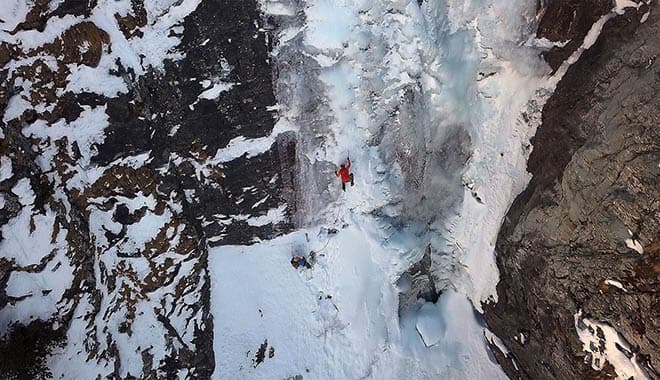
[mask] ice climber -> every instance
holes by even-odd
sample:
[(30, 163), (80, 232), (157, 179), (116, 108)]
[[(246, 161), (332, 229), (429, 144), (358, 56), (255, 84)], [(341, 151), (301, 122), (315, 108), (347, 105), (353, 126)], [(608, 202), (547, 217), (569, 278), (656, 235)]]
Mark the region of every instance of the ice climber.
[(294, 268), (298, 269), (300, 267), (311, 269), (311, 263), (303, 256), (294, 256), (291, 260), (291, 264)]
[(341, 178), (342, 184), (342, 190), (345, 191), (346, 183), (350, 182), (351, 186), (354, 186), (354, 178), (353, 173), (350, 173), (349, 170), (351, 166), (351, 163), (350, 158), (347, 158), (347, 165), (341, 164), (339, 170), (335, 172), (336, 176)]

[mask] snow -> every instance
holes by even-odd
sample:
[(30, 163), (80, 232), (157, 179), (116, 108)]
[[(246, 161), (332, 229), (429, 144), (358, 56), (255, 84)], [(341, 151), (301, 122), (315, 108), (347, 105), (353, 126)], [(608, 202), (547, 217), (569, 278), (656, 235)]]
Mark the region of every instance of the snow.
[(489, 329), (484, 329), (484, 334), (486, 338), (490, 343), (495, 345), (504, 355), (508, 355), (510, 351), (508, 349), (504, 344), (502, 340), (491, 332)]
[(0, 4), (0, 30), (9, 32), (15, 29), (17, 25), (24, 21), (26, 16), (34, 2), (33, 0), (3, 0)]
[(65, 30), (81, 21), (80, 18), (70, 15), (66, 15), (63, 17), (53, 17), (49, 18), (42, 32), (35, 29), (18, 31), (17, 33), (11, 34), (0, 30), (0, 39), (8, 43), (16, 44), (18, 48), (27, 51), (35, 49), (47, 43), (51, 43)]
[(439, 343), (444, 335), (445, 331), (445, 322), (440, 318), (441, 312), (440, 305), (438, 304), (426, 303), (422, 305), (417, 314), (417, 319), (416, 328), (424, 341), (425, 345), (429, 347)]
[(634, 353), (633, 354), (629, 345), (623, 337), (613, 328), (605, 324), (596, 322), (582, 317), (581, 309), (574, 317), (576, 330), (579, 337), (583, 344), (583, 350), (592, 354), (591, 361), (591, 367), (595, 370), (600, 370), (605, 366), (605, 362), (609, 362), (614, 368), (618, 379), (628, 379), (634, 377), (634, 379), (651, 379), (640, 366)]
[(17, 196), (18, 200), (21, 205), (26, 206), (32, 205), (36, 197), (31, 187), (29, 178), (23, 178), (16, 182), (16, 183), (10, 191)]
[(12, 165), (12, 160), (5, 156), (1, 156), (3, 157), (0, 157), (0, 181), (3, 181), (12, 177), (13, 176)]
[(115, 69), (115, 58), (108, 54), (103, 54), (97, 67), (92, 67), (81, 65), (80, 66), (72, 64), (68, 65), (71, 72), (67, 78), (67, 85), (65, 91), (69, 91), (74, 93), (91, 92), (104, 95), (110, 97), (118, 96), (119, 94), (128, 92), (128, 88), (122, 77), (107, 74), (110, 70)]
[(547, 49), (551, 49), (553, 47), (557, 47), (562, 48), (566, 46), (571, 40), (570, 39), (565, 41), (551, 41), (544, 37), (542, 38), (534, 38), (534, 39), (530, 41), (530, 44), (535, 47)]
[(262, 137), (258, 138), (248, 139), (242, 136), (234, 138), (224, 147), (217, 150), (215, 156), (208, 161), (207, 166), (213, 164), (228, 162), (243, 156), (249, 158), (266, 152), (275, 142), (280, 135), (286, 132), (294, 130), (294, 127), (282, 118), (277, 124), (269, 136)]
[(625, 9), (628, 8), (633, 8), (637, 10), (644, 4), (645, 4), (645, 1), (633, 2), (635, 1), (627, 0), (615, 0), (615, 5), (614, 12), (615, 12), (620, 15), (625, 13)]
[[(339, 49), (343, 47), (343, 44), (353, 39), (353, 26), (357, 24), (358, 20), (355, 13), (355, 9), (351, 9), (352, 2), (327, 0), (319, 0), (310, 3), (305, 11), (308, 23), (308, 29), (305, 35), (305, 42), (309, 45), (315, 46), (322, 49)], [(270, 8), (266, 7), (266, 11)]]
[[(384, 360), (380, 373), (376, 373), (372, 378), (393, 378), (428, 379), (432, 378), (447, 379), (502, 379), (506, 378), (488, 352), (481, 321), (477, 320), (472, 304), (464, 295), (448, 289), (440, 298), (437, 304), (437, 309), (440, 313), (440, 319), (444, 321), (446, 326), (440, 341), (432, 347), (427, 347), (421, 339), (415, 339), (415, 315), (402, 319), (402, 334), (405, 338), (405, 346), (407, 350), (403, 352), (403, 357), (393, 358), (388, 361), (394, 365), (389, 367)], [(388, 368), (400, 366), (398, 374), (392, 375)]]
[[(12, 189), (23, 206), (18, 215), (2, 227), (3, 238), (0, 242), (0, 257), (13, 261), (19, 270), (12, 271), (7, 283), (6, 291), (8, 296), (26, 297), (0, 309), (0, 331), (5, 331), (10, 323), (27, 321), (37, 319), (47, 320), (58, 311), (58, 303), (65, 290), (69, 288), (73, 278), (72, 268), (66, 255), (66, 229), (60, 226), (58, 233), (53, 233), (57, 215), (47, 206), (44, 214), (33, 214), (31, 206), (36, 198), (28, 179), (24, 178), (19, 180)], [(45, 264), (44, 270), (35, 273), (29, 266), (41, 264)]]
[[(167, 11), (156, 15), (154, 19), (148, 21), (148, 26), (144, 31), (144, 38), (132, 39), (131, 44), (134, 50), (145, 56), (142, 64), (146, 67), (151, 66), (155, 68), (162, 68), (165, 59), (170, 59), (174, 60), (182, 58), (182, 54), (177, 52), (173, 49), (180, 43), (180, 39), (170, 33), (170, 30), (178, 24), (188, 15), (194, 11), (201, 2), (201, 0), (185, 0), (175, 2), (170, 6)], [(153, 13), (148, 11), (153, 16)]]
[[(399, 100), (411, 86), (421, 86), (420, 95), (424, 102), (417, 109), (406, 112), (415, 120), (400, 120), (411, 146), (427, 146), (426, 152), (420, 152), (418, 159), (440, 147), (453, 144), (447, 131), (453, 126), (463, 126), (475, 141), (471, 164), (463, 178), (472, 182), (487, 206), (475, 201), (469, 191), (455, 197), (464, 199), (461, 210), (456, 211), (454, 219), (434, 226), (437, 230), (450, 232), (449, 236), (435, 238), (434, 245), (441, 251), (459, 246), (466, 252), (462, 261), (478, 275), (463, 287), (480, 309), (480, 302), (491, 299), (498, 277), (493, 254), (494, 242), (502, 219), (515, 195), (523, 189), (528, 179), (524, 169), (528, 152), (522, 149), (523, 143), (531, 137), (534, 129), (520, 124), (519, 115), (544, 84), (542, 63), (533, 61), (532, 52), (524, 51), (510, 58), (494, 56), (481, 63), (479, 57), (492, 55), (493, 46), (499, 47), (498, 53), (510, 55), (511, 45), (494, 38), (480, 35), (480, 29), (471, 24), (472, 17), (481, 17), (476, 6), (473, 14), (459, 14), (448, 18), (441, 3), (430, 2), (420, 9), (413, 3), (393, 3), (394, 12), (376, 7), (366, 10), (355, 4), (356, 11), (365, 14), (359, 28), (351, 17), (345, 17), (338, 29), (353, 30), (353, 35), (360, 36), (355, 44), (351, 39), (342, 56), (333, 51), (341, 46), (346, 38), (327, 30), (326, 35), (340, 37), (331, 42), (316, 35), (315, 29), (332, 29), (336, 23), (324, 14), (342, 14), (350, 2), (340, 2), (336, 9), (329, 10), (326, 1), (306, 9), (308, 24), (305, 43), (315, 45), (315, 58), (322, 68), (319, 78), (326, 88), (329, 106), (334, 120), (330, 128), (337, 145), (351, 152), (364, 150), (355, 134), (377, 135), (382, 127), (379, 121), (384, 115), (369, 111), (374, 106), (369, 96), (374, 93), (381, 95), (375, 106), (382, 109)], [(448, 173), (441, 167), (427, 167), (429, 179), (419, 193), (435, 197), (425, 205), (409, 212), (432, 220), (442, 212), (432, 212), (451, 204), (444, 199), (447, 192), (455, 193), (460, 184), (460, 173)], [(369, 196), (384, 203), (393, 198), (381, 194), (401, 191), (399, 168), (395, 167), (386, 175), (391, 184)], [(343, 154), (331, 146), (323, 146), (309, 153), (310, 160), (336, 161)], [(481, 65), (496, 68), (498, 75), (479, 84), (474, 80)], [(452, 33), (442, 27), (444, 18), (455, 24), (456, 32)], [(511, 25), (498, 27), (484, 17), (483, 25), (502, 29)], [(492, 162), (503, 151), (507, 153), (507, 160)], [(368, 158), (372, 167), (390, 165)], [(356, 170), (361, 173), (370, 169), (364, 165)], [(452, 3), (449, 12), (458, 11)], [(388, 41), (384, 48), (376, 45)], [(373, 46), (365, 54), (361, 50)]]
[[(159, 366), (168, 356), (185, 349), (195, 350), (196, 329), (203, 325), (202, 314), (196, 305), (206, 284), (200, 268), (198, 252), (177, 252), (178, 243), (186, 226), (178, 215), (183, 209), (181, 204), (141, 193), (131, 198), (118, 195), (94, 199), (83, 212), (89, 215), (90, 238), (96, 248), (88, 254), (92, 257), (95, 300), (83, 295), (78, 304), (62, 294), (73, 286), (73, 269), (68, 256), (67, 230), (47, 203), (40, 210), (34, 206), (36, 197), (28, 179), (20, 177), (11, 190), (23, 206), (16, 216), (1, 227), (0, 256), (12, 262), (15, 268), (7, 278), (7, 295), (20, 298), (0, 310), (0, 332), (13, 322), (28, 323), (36, 318), (54, 321), (54, 328), (69, 311), (73, 313), (65, 345), (55, 349), (47, 365), (57, 379), (89, 379), (106, 376), (116, 368), (121, 378), (142, 374), (142, 354), (152, 355), (154, 366)], [(117, 76), (118, 62), (128, 71), (140, 77), (150, 68), (163, 69), (165, 60), (179, 60), (184, 54), (176, 49), (183, 34), (183, 19), (197, 8), (201, 0), (144, 0), (148, 23), (140, 29), (145, 34), (127, 39), (120, 29), (115, 15), (123, 16), (132, 12), (131, 0), (99, 1), (89, 17), (79, 16), (50, 17), (42, 30), (22, 30), (12, 34), (8, 32), (24, 19), (33, 1), (3, 0), (0, 5), (0, 38), (28, 54), (59, 37), (63, 31), (81, 22), (90, 21), (109, 35), (109, 43), (103, 46), (100, 61), (96, 67), (70, 64), (65, 67), (54, 57), (41, 53), (33, 57), (18, 58), (7, 63), (4, 68), (18, 91), (7, 102), (2, 121), (7, 124), (31, 108), (39, 112), (52, 111), (54, 104), (30, 104), (34, 78), (21, 78), (23, 68), (40, 60), (52, 70), (70, 73), (55, 91), (58, 97), (65, 92), (91, 92), (111, 97), (128, 92), (140, 79), (129, 75)], [(94, 107), (85, 106), (77, 120), (67, 122), (62, 119), (49, 123), (41, 120), (22, 126), (23, 135), (32, 139), (36, 163), (54, 184), (54, 197), (68, 213), (72, 208), (65, 190), (85, 190), (113, 166), (138, 168), (151, 162), (151, 151), (119, 159), (101, 168), (93, 161), (98, 145), (103, 143), (108, 122), (107, 104)], [(162, 230), (167, 230), (169, 249), (153, 257), (142, 253), (148, 243)], [(121, 203), (132, 211), (140, 210), (137, 222), (124, 226), (112, 220), (112, 214)], [(0, 158), (0, 181), (16, 176), (9, 160)], [(169, 282), (157, 289), (149, 289), (152, 277), (161, 270)], [(61, 148), (77, 160), (72, 163), (55, 159)], [(122, 237), (110, 244), (106, 232), (121, 233)], [(63, 1), (51, 1), (48, 8), (55, 10)], [(78, 48), (81, 52), (91, 47), (84, 41)], [(263, 216), (276, 220), (276, 210)], [(122, 331), (125, 326), (130, 326), (133, 333)], [(80, 151), (79, 159), (74, 153), (74, 148)], [(172, 340), (172, 329), (176, 330), (176, 338)], [(166, 327), (163, 317), (171, 322)]]
[[(54, 142), (66, 136), (69, 146), (76, 142), (81, 153), (80, 164), (85, 169), (90, 166), (92, 156), (96, 154), (95, 145), (102, 143), (105, 139), (104, 129), (108, 126), (108, 116), (106, 113), (106, 105), (92, 108), (91, 106), (82, 105), (83, 110), (78, 118), (70, 123), (62, 119), (48, 126), (46, 121), (39, 119), (27, 127), (23, 129), (23, 134), (27, 137), (34, 137), (39, 138), (46, 142), (50, 141)], [(47, 152), (37, 159), (37, 163), (41, 166), (42, 169), (47, 171), (53, 163), (53, 158), (55, 153), (54, 150)]]
[(621, 282), (614, 280), (609, 279), (604, 282), (608, 285), (610, 285), (622, 290), (625, 292), (627, 292), (627, 291), (621, 283)]
[[(118, 195), (113, 196), (111, 200), (103, 197), (92, 199), (88, 207), (91, 237), (98, 248), (98, 258), (94, 265), (95, 276), (99, 279), (98, 289), (101, 294), (100, 309), (93, 322), (87, 327), (100, 342), (98, 349), (99, 371), (116, 359), (121, 377), (141, 373), (143, 362), (130, 359), (145, 352), (153, 356), (154, 363), (160, 363), (171, 353), (171, 349), (195, 348), (195, 327), (200, 325), (202, 316), (197, 311), (195, 305), (205, 284), (204, 279), (192, 280), (189, 276), (198, 276), (198, 261), (193, 252), (179, 252), (177, 246), (186, 225), (176, 223), (180, 218), (175, 213), (181, 212), (180, 204), (169, 203), (159, 212), (161, 199), (139, 192), (130, 198)], [(114, 221), (112, 215), (119, 204), (125, 205), (129, 212), (140, 210), (141, 218), (136, 222), (126, 226)], [(79, 346), (73, 342), (55, 353), (52, 362), (78, 360)], [(146, 244), (165, 231), (169, 248), (154, 255), (146, 248)], [(56, 374), (62, 378), (72, 378), (71, 373), (83, 374), (86, 370), (94, 371), (86, 364), (81, 364), (81, 368), (76, 372), (58, 365)], [(151, 277), (161, 275), (171, 276), (172, 280), (155, 289), (150, 286)], [(106, 230), (116, 233), (124, 231), (122, 238), (111, 244), (107, 241)], [(107, 344), (112, 344), (117, 349), (116, 358), (106, 359), (107, 351), (115, 349)], [(107, 211), (97, 206), (111, 201), (115, 207)], [(171, 328), (176, 330), (176, 340), (171, 342)], [(122, 326), (131, 326), (127, 333)], [(169, 271), (163, 271), (161, 267), (169, 267)], [(169, 325), (163, 322), (165, 317), (169, 321)]]
[[(629, 0), (615, 0), (614, 6), (610, 12), (600, 17), (591, 27), (584, 39), (580, 47), (573, 52), (561, 65), (554, 77), (554, 81), (558, 82), (568, 69), (568, 67), (578, 61), (583, 52), (587, 50), (595, 44), (606, 22), (615, 17), (624, 14), (627, 8), (633, 8), (637, 10), (646, 2), (640, 1), (639, 3)], [(643, 23), (648, 14), (644, 14), (639, 22)]]
[(89, 311), (93, 309), (90, 299), (91, 295), (84, 295), (75, 310), (68, 329), (67, 330), (67, 345), (64, 347), (56, 347), (51, 355), (48, 359), (48, 367), (51, 371), (55, 379), (91, 378), (95, 378), (98, 373), (110, 372), (110, 362), (106, 359), (94, 360), (88, 361), (86, 355), (81, 354), (86, 351), (86, 344), (88, 344), (89, 335), (93, 333), (93, 327), (89, 326), (87, 319)]
[[(27, 297), (0, 311), (0, 330), (5, 331), (8, 323), (35, 319), (47, 320), (58, 311), (58, 304), (64, 293), (71, 285), (73, 278), (73, 269), (67, 257), (64, 239), (64, 235), (61, 231), (57, 238), (59, 247), (57, 248), (55, 257), (49, 261), (43, 272), (35, 273), (20, 271), (13, 271), (10, 276), (6, 288), (7, 296), (14, 297)], [(43, 249), (48, 247), (40, 246), (36, 249)]]
[[(518, 370), (518, 366), (513, 357), (509, 355), (510, 351), (505, 345), (503, 341), (489, 330), (487, 327), (484, 331), (484, 335), (489, 342), (497, 347), (498, 350), (506, 357), (511, 360), (512, 363), (516, 370)], [(524, 346), (525, 339), (523, 334), (521, 332), (520, 337), (520, 341)]]
[(211, 100), (215, 99), (219, 97), (221, 93), (228, 91), (235, 85), (231, 83), (221, 82), (215, 84), (210, 88), (204, 91), (198, 95), (198, 98), (203, 99)]
[(147, 164), (153, 160), (151, 156), (151, 150), (134, 156), (123, 157), (111, 162), (111, 163), (104, 167), (92, 166), (88, 167), (85, 171), (78, 171), (74, 173), (73, 177), (66, 182), (65, 186), (69, 189), (78, 189), (82, 190), (86, 186), (95, 182), (104, 175), (107, 170), (115, 166), (123, 166), (129, 168), (138, 168)]
[(18, 94), (11, 97), (8, 102), (7, 106), (3, 115), (3, 121), (6, 122), (12, 120), (21, 116), (25, 110), (30, 108), (30, 102), (25, 99), (22, 95)]
[(277, 224), (277, 223), (285, 220), (285, 215), (286, 205), (283, 205), (277, 208), (268, 210), (266, 214), (261, 216), (248, 218), (246, 221), (248, 225), (258, 227), (263, 226), (269, 224)]
[(264, 12), (271, 15), (282, 16), (291, 16), (295, 15), (295, 11), (294, 7), (289, 5), (278, 2), (272, 1), (274, 2), (268, 2), (264, 4), (263, 8)]
[[(43, 31), (33, 30), (21, 30), (14, 34), (7, 33), (23, 19), (29, 8), (28, 2), (9, 0), (1, 2), (0, 9), (4, 23), (1, 24), (0, 37), (4, 41), (14, 44), (25, 52), (36, 49), (47, 43), (52, 43), (65, 30), (83, 21), (91, 21), (110, 36), (110, 44), (104, 47), (99, 64), (95, 67), (71, 64), (67, 65), (70, 72), (67, 78), (66, 87), (57, 92), (71, 91), (75, 93), (92, 92), (112, 97), (128, 91), (127, 79), (110, 73), (118, 69), (118, 60), (127, 69), (132, 68), (137, 75), (141, 75), (150, 67), (162, 70), (165, 59), (176, 60), (184, 56), (174, 48), (180, 43), (180, 38), (169, 32), (175, 29), (181, 34), (182, 28), (179, 23), (197, 8), (201, 0), (163, 1), (159, 0), (147, 1), (145, 7), (147, 14), (148, 24), (142, 28), (143, 36), (126, 39), (119, 27), (115, 15), (127, 15), (131, 8), (130, 1), (110, 1), (100, 2), (89, 17), (67, 15), (63, 17), (50, 17), (47, 22)], [(24, 110), (31, 108), (27, 91), (30, 86), (25, 86), (24, 91), (11, 97), (3, 118), (5, 122), (21, 115)], [(20, 65), (28, 65), (36, 59), (47, 60), (51, 57), (38, 56), (18, 59), (7, 65), (11, 75)], [(52, 70), (57, 71), (58, 62), (53, 62)], [(85, 45), (78, 47), (84, 49)]]
[(625, 243), (628, 248), (632, 249), (641, 254), (645, 253), (643, 247), (639, 241), (635, 239), (630, 238), (625, 240)]
[[(462, 374), (497, 374), (495, 364), (489, 361), (475, 368), (471, 363), (479, 350), (485, 350), (485, 341), (476, 337), (468, 346), (463, 343), (473, 329), (470, 324), (476, 323), (469, 301), (463, 296), (455, 293), (446, 293), (437, 305), (424, 306), (430, 316), (437, 313), (448, 326), (443, 330), (435, 330), (433, 318), (414, 317), (399, 326), (397, 314), (397, 290), (389, 276), (390, 258), (397, 254), (395, 247), (386, 248), (381, 245), (378, 229), (365, 223), (367, 217), (345, 214), (347, 226), (334, 235), (328, 235), (319, 228), (304, 229), (282, 237), (249, 246), (225, 246), (210, 249), (211, 306), (214, 318), (216, 367), (214, 378), (286, 378), (300, 374), (307, 378), (354, 378), (365, 377), (392, 379), (405, 377), (411, 372), (456, 378)], [(312, 269), (294, 269), (289, 262), (293, 255), (308, 255), (313, 249), (318, 260)], [(274, 356), (255, 367), (254, 353), (265, 340), (274, 350)], [(426, 354), (426, 346), (416, 331), (420, 327), (429, 329), (427, 337), (443, 341), (434, 346), (434, 356)], [(459, 312), (462, 318), (454, 317)]]
[[(420, 9), (416, 1), (317, 0), (308, 2), (263, 1), (264, 13), (305, 20), (305, 25), (283, 25), (275, 56), (294, 49), (292, 94), (279, 93), (280, 120), (270, 136), (253, 139), (237, 137), (204, 163), (194, 162), (199, 179), (213, 167), (242, 156), (251, 157), (269, 150), (283, 132), (295, 131), (301, 134), (299, 149), (304, 184), (312, 185), (301, 197), (301, 230), (253, 245), (209, 248), (209, 262), (216, 368), (213, 378), (372, 378), (377, 379), (420, 378), (505, 378), (488, 353), (487, 340), (506, 350), (484, 327), (479, 317), (482, 302), (493, 301), (498, 276), (493, 247), (501, 223), (512, 201), (530, 179), (525, 169), (529, 149), (525, 147), (537, 127), (539, 110), (566, 68), (594, 43), (608, 17), (595, 23), (579, 50), (552, 79), (537, 53), (548, 44), (530, 37), (535, 5), (522, 0), (425, 1)], [(155, 198), (140, 193), (134, 198), (114, 197), (110, 211), (89, 205), (90, 234), (98, 248), (93, 268), (100, 296), (100, 306), (84, 297), (75, 309), (66, 346), (58, 349), (48, 362), (56, 378), (93, 378), (118, 366), (121, 378), (140, 373), (140, 353), (148, 350), (156, 364), (165, 359), (168, 333), (158, 317), (168, 315), (180, 336), (175, 345), (194, 347), (194, 327), (200, 321), (187, 307), (196, 303), (204, 280), (182, 298), (174, 297), (184, 276), (194, 273), (197, 262), (172, 249), (153, 258), (134, 254), (163, 229), (175, 243), (183, 229), (168, 226), (183, 206), (171, 202), (157, 213)], [(97, 67), (70, 65), (65, 91), (93, 91), (110, 97), (129, 91), (130, 79), (108, 74), (117, 60), (140, 76), (150, 67), (161, 70), (165, 60), (182, 58), (177, 47), (183, 18), (195, 10), (201, 0), (145, 0), (148, 22), (142, 36), (126, 39), (113, 16), (130, 12), (130, 1), (101, 1), (89, 19), (111, 36)], [(0, 312), (0, 329), (15, 320), (49, 317), (72, 279), (64, 247), (64, 227), (54, 237), (55, 213), (33, 214), (34, 195), (28, 179), (20, 179), (12, 190), (25, 207), (3, 227), (0, 253), (22, 267), (43, 261), (42, 253), (55, 253), (43, 273), (13, 272), (8, 283), (8, 294), (29, 297)], [(37, 163), (44, 172), (52, 172), (57, 140), (66, 137), (70, 147), (75, 141), (82, 156), (67, 187), (82, 189), (105, 172), (91, 163), (108, 123), (106, 107), (85, 107), (80, 117), (71, 123), (38, 121), (23, 129), (25, 136), (40, 139)], [(425, 304), (399, 319), (397, 279), (422, 253), (431, 244), (441, 296), (436, 304)], [(70, 16), (50, 18), (43, 31), (8, 32), (26, 16), (25, 2), (6, 0), (1, 5), (0, 38), (25, 50), (38, 48), (85, 18)], [(144, 292), (142, 280), (149, 277), (151, 266), (168, 259), (177, 267), (178, 279), (155, 291)], [(286, 218), (283, 205), (260, 215), (219, 215), (224, 222), (243, 221), (253, 226), (276, 224)], [(357, 184), (341, 194), (331, 172), (350, 151)], [(15, 119), (32, 106), (28, 101), (31, 82), (17, 78), (24, 90), (10, 98), (2, 121)], [(145, 211), (139, 222), (124, 227), (111, 216), (118, 204)], [(205, 78), (199, 99), (214, 99), (233, 85)], [(313, 269), (294, 270), (288, 261), (294, 254), (306, 255), (316, 251), (317, 261)], [(142, 166), (150, 160), (147, 152), (109, 165)], [(421, 162), (423, 169), (418, 193), (404, 186)], [(254, 353), (265, 341), (275, 354), (256, 366)], [(99, 355), (88, 361), (90, 337), (99, 337)], [(111, 245), (105, 232), (118, 232), (125, 228), (125, 237)], [(316, 115), (301, 105), (318, 94)], [(36, 58), (27, 58), (7, 66), (10, 73)], [(627, 372), (626, 363), (609, 349), (608, 356)], [(116, 333), (129, 320), (137, 334)], [(2, 160), (2, 177), (13, 175)], [(337, 228), (337, 234), (327, 235), (321, 227)], [(620, 1), (609, 18), (629, 3)], [(392, 223), (390, 217), (401, 217), (401, 225)], [(464, 144), (470, 158), (459, 155)], [(209, 236), (207, 242), (221, 241), (219, 236)], [(457, 143), (455, 133), (468, 136)], [(109, 198), (98, 198), (98, 204), (109, 203)]]

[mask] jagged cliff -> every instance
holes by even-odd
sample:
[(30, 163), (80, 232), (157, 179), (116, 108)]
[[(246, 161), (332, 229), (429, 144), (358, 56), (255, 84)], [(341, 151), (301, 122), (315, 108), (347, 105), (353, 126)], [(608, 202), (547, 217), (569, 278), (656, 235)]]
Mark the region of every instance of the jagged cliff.
[[(534, 147), (527, 166), (533, 177), (528, 187), (515, 201), (508, 213), (497, 242), (498, 264), (501, 274), (497, 304), (486, 307), (486, 319), (493, 332), (501, 338), (509, 351), (506, 355), (495, 348), (499, 361), (511, 378), (545, 379), (594, 378), (660, 377), (660, 301), (658, 294), (660, 287), (660, 168), (660, 66), (657, 59), (660, 52), (658, 7), (655, 3), (650, 6), (642, 5), (608, 21), (596, 43), (570, 68), (543, 109), (543, 122), (532, 141)], [(556, 9), (546, 12), (545, 17), (571, 13), (576, 20), (595, 20), (604, 12), (597, 6), (582, 8), (562, 1), (553, 3)], [(555, 33), (548, 32), (553, 19), (542, 22), (539, 32), (560, 41), (586, 35), (563, 27), (566, 20), (554, 22)], [(547, 56), (551, 60), (571, 55), (558, 49)]]
[(0, 201), (0, 378), (38, 378), (52, 374), (59, 378), (209, 378), (214, 366), (207, 263), (209, 246), (248, 243), (257, 238), (267, 238), (292, 228), (286, 220), (254, 223), (248, 218), (263, 216), (270, 208), (285, 207), (292, 179), (282, 162), (291, 161), (294, 144), (286, 135), (273, 137), (272, 143), (246, 155), (224, 149), (239, 144), (244, 138), (270, 137), (276, 121), (268, 39), (256, 1), (131, 1), (124, 2), (70, 1), (8, 2), (1, 15), (0, 72), (1, 158)]

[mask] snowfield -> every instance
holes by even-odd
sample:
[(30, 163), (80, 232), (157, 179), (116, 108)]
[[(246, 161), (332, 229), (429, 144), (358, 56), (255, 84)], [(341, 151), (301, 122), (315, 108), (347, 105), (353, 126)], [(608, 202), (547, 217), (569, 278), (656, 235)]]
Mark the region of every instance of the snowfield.
[[(298, 375), (314, 379), (369, 378), (379, 379), (424, 378), (504, 378), (496, 364), (488, 359), (485, 343), (469, 301), (451, 291), (435, 305), (428, 303), (418, 315), (398, 321), (398, 290), (393, 284), (394, 260), (410, 249), (405, 241), (397, 242), (395, 236), (388, 246), (383, 246), (383, 230), (368, 217), (346, 211), (340, 218), (346, 226), (330, 236), (324, 228), (305, 229), (274, 240), (247, 247), (237, 246), (213, 248), (209, 253), (212, 282), (212, 308), (214, 315), (216, 369), (214, 379), (241, 378), (287, 379)], [(293, 254), (306, 255), (311, 251), (317, 252), (317, 261), (312, 269), (294, 269), (289, 262)], [(260, 364), (256, 358), (257, 351), (264, 342), (273, 353), (271, 358), (268, 353)]]

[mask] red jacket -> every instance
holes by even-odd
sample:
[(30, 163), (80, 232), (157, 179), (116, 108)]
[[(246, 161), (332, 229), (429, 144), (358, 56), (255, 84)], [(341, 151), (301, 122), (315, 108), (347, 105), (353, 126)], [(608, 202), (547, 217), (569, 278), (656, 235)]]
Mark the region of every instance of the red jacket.
[(342, 182), (350, 182), (350, 175), (349, 170), (351, 165), (350, 160), (347, 165), (339, 170), (336, 174), (337, 177), (341, 177)]

